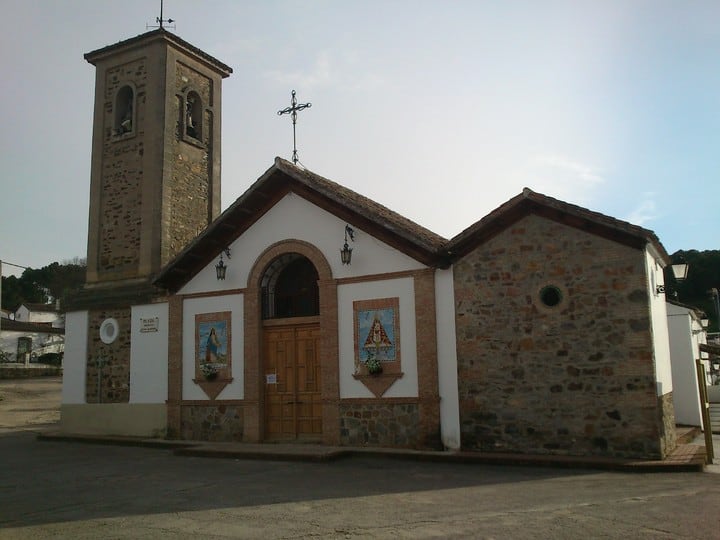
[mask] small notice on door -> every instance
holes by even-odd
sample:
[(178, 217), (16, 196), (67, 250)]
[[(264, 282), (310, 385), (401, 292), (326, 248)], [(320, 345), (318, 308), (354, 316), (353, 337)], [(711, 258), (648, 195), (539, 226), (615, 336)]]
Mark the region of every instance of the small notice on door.
[(277, 374), (273, 373), (271, 374), (266, 374), (266, 384), (277, 384)]

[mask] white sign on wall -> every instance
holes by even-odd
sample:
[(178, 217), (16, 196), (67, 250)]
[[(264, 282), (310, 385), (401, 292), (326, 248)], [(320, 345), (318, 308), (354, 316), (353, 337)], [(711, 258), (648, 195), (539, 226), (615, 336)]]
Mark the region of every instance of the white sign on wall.
[(140, 318), (140, 332), (142, 333), (159, 332), (159, 317), (152, 317), (150, 318)]

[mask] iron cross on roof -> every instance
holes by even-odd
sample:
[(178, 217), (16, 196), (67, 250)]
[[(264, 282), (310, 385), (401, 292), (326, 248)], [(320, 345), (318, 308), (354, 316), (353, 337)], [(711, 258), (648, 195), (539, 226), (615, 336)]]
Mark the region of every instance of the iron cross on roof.
[(295, 90), (292, 90), (291, 97), (291, 106), (277, 112), (278, 115), (291, 114), (293, 127), (293, 150), (292, 159), (293, 163), (297, 165), (298, 159), (296, 145), (296, 127), (297, 112), (311, 107), (312, 103), (299, 104), (297, 103)]

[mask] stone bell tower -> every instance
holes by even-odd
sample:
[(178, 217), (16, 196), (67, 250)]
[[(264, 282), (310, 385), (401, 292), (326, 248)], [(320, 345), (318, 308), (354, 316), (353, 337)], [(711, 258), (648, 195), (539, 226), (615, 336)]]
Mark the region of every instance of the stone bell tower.
[[(152, 284), (153, 276), (220, 214), (221, 90), (222, 80), (231, 74), (231, 68), (161, 27), (157, 29), (86, 54), (84, 58), (96, 68), (92, 152), (86, 285), (67, 305), (77, 320), (70, 331), (87, 337), (82, 358), (67, 360), (84, 364), (84, 404), (131, 403), (130, 365), (132, 326), (139, 323), (138, 317), (133, 317), (133, 306), (153, 304), (166, 295)], [(156, 331), (168, 322), (156, 322), (151, 330)], [(89, 419), (78, 412), (80, 426)], [(69, 411), (64, 411), (64, 418), (72, 417)]]
[(233, 72), (231, 68), (164, 29), (161, 28), (86, 54), (85, 59), (96, 67), (86, 288), (147, 282), (220, 212), (221, 82)]

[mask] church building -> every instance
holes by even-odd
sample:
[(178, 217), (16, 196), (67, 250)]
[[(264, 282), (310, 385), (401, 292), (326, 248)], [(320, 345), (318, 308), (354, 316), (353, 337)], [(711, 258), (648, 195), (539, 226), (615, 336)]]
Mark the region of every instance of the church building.
[(676, 445), (665, 297), (659, 292), (669, 255), (651, 231), (526, 189), (450, 240), (341, 185), (277, 157), (237, 201), (220, 214), (220, 137), (222, 82), (233, 69), (162, 28), (84, 55), (96, 70), (89, 223), (87, 283), (68, 308), (61, 421), (63, 432), (237, 442), (309, 442), (338, 445), (663, 459)]

